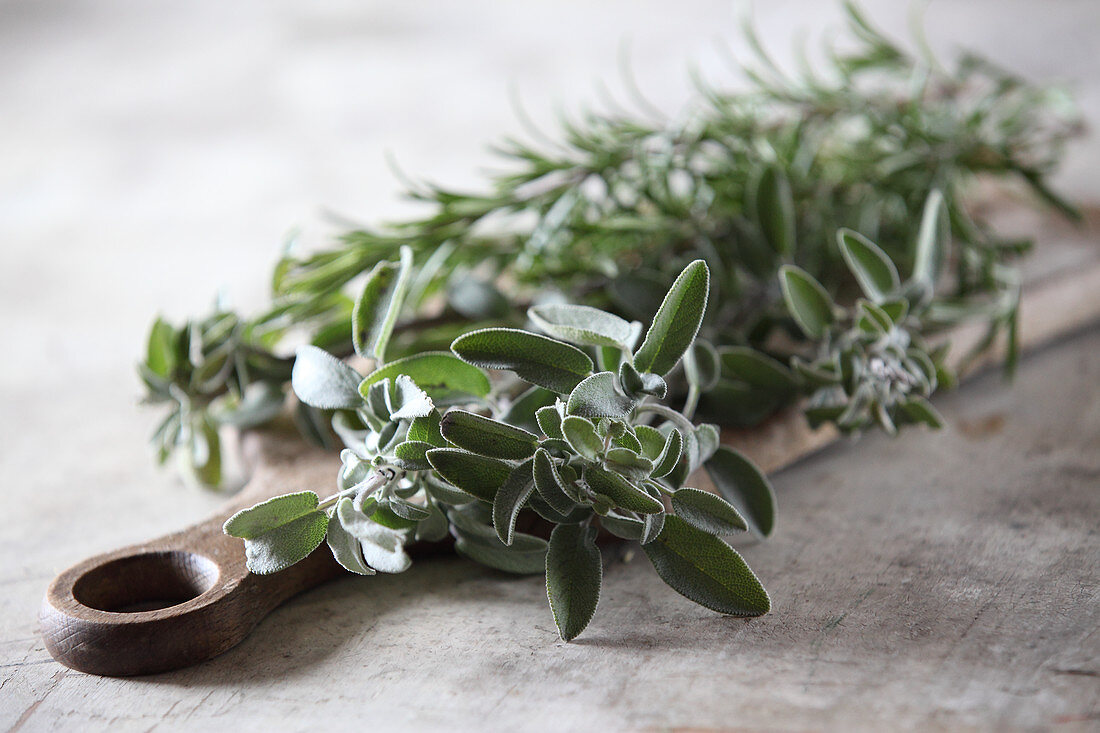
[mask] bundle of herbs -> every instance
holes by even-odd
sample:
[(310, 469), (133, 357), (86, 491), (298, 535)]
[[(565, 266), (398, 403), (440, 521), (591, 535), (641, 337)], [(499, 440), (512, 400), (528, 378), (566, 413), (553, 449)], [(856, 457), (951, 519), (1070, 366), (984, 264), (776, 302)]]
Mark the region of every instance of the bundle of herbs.
[[(514, 165), (481, 195), (422, 185), (411, 192), (430, 209), (426, 216), (380, 229), (348, 232), (334, 248), (302, 257), (288, 254), (275, 267), (272, 308), (251, 320), (223, 310), (178, 327), (157, 319), (141, 371), (150, 400), (170, 407), (153, 440), (162, 461), (176, 450), (199, 482), (216, 487), (221, 480), (220, 426), (256, 427), (281, 414), (291, 385), (296, 420), (305, 438), (343, 448), (335, 493), (323, 499), (312, 490), (278, 497), (233, 516), (224, 531), (244, 540), (250, 570), (270, 574), (298, 562), (326, 540), (335, 558), (352, 573), (399, 572), (409, 566), (405, 543), (453, 537), (458, 553), (502, 571), (546, 574), (548, 596), (562, 639), (582, 632), (598, 602), (602, 567), (595, 541), (599, 531), (639, 542), (661, 577), (684, 596), (721, 613), (756, 616), (769, 610), (768, 595), (740, 555), (720, 537), (743, 531), (766, 537), (775, 525), (775, 498), (767, 480), (747, 458), (720, 443), (717, 424), (753, 426), (785, 406), (797, 405), (813, 425), (829, 421), (845, 432), (942, 422), (927, 398), (954, 378), (929, 338), (966, 319), (987, 324), (986, 349), (1004, 335), (1012, 365), (1020, 285), (1014, 262), (1031, 243), (1004, 239), (972, 214), (966, 197), (979, 177), (1015, 178), (1065, 214), (1075, 212), (1045, 184), (1076, 121), (1059, 92), (1034, 86), (974, 56), (963, 56), (953, 72), (902, 51), (847, 6), (856, 50), (832, 54), (828, 70), (786, 77), (747, 33), (759, 56), (749, 92), (723, 93), (701, 83), (699, 104), (674, 122), (590, 113), (542, 148), (510, 140), (499, 149)], [(718, 495), (685, 485), (700, 467), (709, 474)], [(304, 334), (310, 343), (288, 356), (281, 345)], [(371, 367), (365, 378), (343, 359), (354, 354)]]

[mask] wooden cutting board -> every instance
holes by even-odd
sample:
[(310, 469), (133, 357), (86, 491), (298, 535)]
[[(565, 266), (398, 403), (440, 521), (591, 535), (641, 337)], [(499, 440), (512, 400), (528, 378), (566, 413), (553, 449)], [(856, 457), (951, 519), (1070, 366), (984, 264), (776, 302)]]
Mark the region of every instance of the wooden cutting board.
[[(46, 647), (55, 660), (74, 669), (99, 675), (120, 676), (154, 673), (193, 665), (222, 653), (242, 641), (268, 613), (290, 597), (339, 576), (342, 572), (324, 544), (304, 561), (274, 575), (258, 576), (247, 572), (242, 542), (221, 533), (222, 522), (237, 510), (282, 493), (334, 485), (338, 461), (335, 454), (306, 446), (290, 432), (270, 431), (245, 435), (242, 444), (253, 475), (247, 487), (210, 519), (173, 534), (90, 558), (61, 573), (50, 585), (39, 616)], [(1033, 276), (1025, 292), (1020, 328), (1020, 347), (1028, 352), (1100, 319), (1100, 259), (1088, 257)], [(832, 443), (839, 435), (829, 426), (811, 430), (798, 411), (787, 411), (752, 430), (724, 431), (723, 441), (745, 452), (770, 474)], [(963, 354), (981, 337), (981, 328), (962, 329), (952, 333), (953, 354)], [(430, 554), (447, 547), (446, 543), (409, 548), (414, 555)], [(706, 487), (710, 482), (701, 474), (693, 484)]]

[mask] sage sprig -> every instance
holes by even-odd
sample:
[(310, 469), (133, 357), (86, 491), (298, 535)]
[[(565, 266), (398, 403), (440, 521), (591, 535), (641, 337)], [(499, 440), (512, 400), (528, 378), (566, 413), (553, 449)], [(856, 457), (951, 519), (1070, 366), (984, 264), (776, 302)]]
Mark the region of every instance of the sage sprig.
[[(476, 194), (423, 184), (410, 193), (427, 205), (428, 214), (387, 227), (348, 232), (331, 249), (304, 255), (290, 250), (274, 269), (272, 306), (251, 320), (222, 311), (178, 328), (157, 320), (141, 370), (151, 399), (171, 407), (153, 440), (162, 461), (175, 449), (200, 483), (217, 484), (221, 480), (219, 426), (259, 424), (276, 413), (291, 374), (280, 344), (288, 334), (306, 334), (313, 345), (340, 357), (356, 353), (391, 367), (375, 381), (407, 374), (442, 407), (490, 393), (480, 366), (505, 365), (501, 334), (479, 328), (539, 329), (513, 364), (522, 378), (526, 360), (554, 361), (557, 371), (540, 370), (540, 389), (571, 392), (590, 370), (615, 373), (626, 394), (668, 397), (690, 414), (732, 425), (751, 425), (808, 394), (811, 420), (843, 420), (842, 429), (937, 421), (923, 400), (942, 379), (942, 359), (919, 339), (963, 318), (987, 324), (986, 349), (1004, 335), (1011, 368), (1019, 288), (1014, 263), (1030, 243), (1004, 238), (974, 214), (971, 192), (977, 178), (1015, 180), (1068, 215), (1074, 210), (1046, 184), (1067, 138), (1079, 128), (1075, 112), (1060, 90), (1035, 86), (969, 53), (950, 66), (910, 53), (875, 29), (853, 5), (847, 5), (852, 49), (792, 75), (773, 64), (750, 28), (745, 32), (759, 58), (744, 69), (752, 88), (732, 94), (700, 81), (697, 103), (676, 119), (654, 119), (647, 113), (588, 113), (564, 123), (555, 145), (507, 141), (498, 150), (512, 166)], [(687, 263), (699, 259), (708, 264), (710, 304), (693, 345), (673, 372), (669, 358), (690, 334), (673, 334), (641, 345), (637, 368), (614, 355), (635, 350), (667, 287)], [(320, 410), (301, 401), (294, 416), (306, 438), (322, 442), (332, 439)], [(449, 344), (461, 335), (471, 371), (456, 372)], [(367, 283), (354, 296), (347, 287), (364, 276)], [(534, 405), (547, 394), (533, 390), (526, 399)]]
[[(666, 393), (664, 380), (691, 348), (704, 317), (710, 285), (708, 265), (698, 259), (687, 265), (668, 291), (637, 349), (631, 347), (639, 334), (633, 325), (591, 307), (560, 304), (542, 311), (538, 323), (557, 338), (511, 328), (478, 329), (459, 337), (451, 344), (452, 357), (441, 354), (384, 362), (384, 350), (373, 349), (376, 370), (362, 378), (344, 362), (312, 345), (299, 349), (291, 380), (299, 399), (328, 414), (345, 444), (335, 492), (323, 500), (311, 490), (277, 497), (235, 514), (225, 524), (225, 532), (244, 541), (248, 568), (258, 574), (277, 572), (304, 558), (326, 539), (335, 559), (353, 573), (400, 572), (408, 567), (407, 543), (438, 541), (449, 533), (459, 554), (506, 573), (545, 573), (547, 596), (562, 640), (571, 640), (587, 627), (599, 602), (603, 568), (596, 540), (600, 532), (641, 541), (659, 576), (683, 596), (722, 613), (753, 617), (770, 609), (767, 592), (739, 554), (721, 538), (750, 530), (766, 536), (774, 525), (774, 495), (765, 477), (743, 456), (719, 444), (716, 426), (695, 423), (657, 398)], [(454, 400), (457, 384), (481, 386), (469, 370), (493, 369), (494, 390), (466, 389), (464, 398), (444, 411), (407, 370)], [(359, 343), (383, 344), (392, 336), (393, 317), (363, 319)], [(684, 485), (701, 466), (716, 475), (721, 496)], [(399, 308), (405, 292), (395, 287), (386, 308)], [(367, 280), (363, 302), (380, 291), (374, 277)], [(510, 384), (522, 390), (504, 400)]]

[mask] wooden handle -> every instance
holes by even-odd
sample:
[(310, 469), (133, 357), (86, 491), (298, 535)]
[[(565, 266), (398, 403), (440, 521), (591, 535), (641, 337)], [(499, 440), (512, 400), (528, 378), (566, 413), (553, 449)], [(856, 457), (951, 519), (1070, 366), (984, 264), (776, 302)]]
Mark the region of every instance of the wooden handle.
[(221, 529), (226, 518), (239, 509), (278, 494), (333, 484), (335, 472), (332, 453), (307, 448), (282, 434), (246, 435), (245, 452), (256, 471), (248, 486), (218, 514), (183, 531), (85, 560), (60, 574), (49, 587), (40, 614), (41, 630), (49, 653), (63, 665), (89, 673), (113, 676), (144, 674), (185, 667), (209, 659), (237, 645), (271, 611), (289, 597), (331, 579), (342, 572), (324, 545), (301, 562), (279, 573), (262, 577), (248, 572), (240, 540), (226, 536)]

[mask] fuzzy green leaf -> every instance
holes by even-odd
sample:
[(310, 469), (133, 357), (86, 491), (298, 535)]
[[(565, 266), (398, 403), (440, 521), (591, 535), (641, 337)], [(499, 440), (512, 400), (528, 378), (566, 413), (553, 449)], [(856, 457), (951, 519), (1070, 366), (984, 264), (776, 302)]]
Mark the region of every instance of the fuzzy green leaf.
[(418, 471), (432, 468), (426, 457), (426, 452), (437, 447), (425, 441), (407, 440), (394, 447), (394, 464), (405, 471)]
[(275, 497), (235, 513), (223, 524), (223, 530), (227, 535), (242, 539), (252, 539), (304, 516), (317, 509), (319, 505), (319, 497), (314, 491), (303, 491)]
[(440, 428), (441, 418), (439, 412), (433, 410), (428, 416), (414, 418), (409, 425), (406, 438), (410, 441), (425, 442), (437, 447), (446, 447)]
[(572, 511), (577, 504), (570, 495), (548, 452), (541, 448), (535, 452), (533, 467), (533, 477), (536, 489), (541, 497), (557, 512), (564, 515)]
[(627, 353), (632, 349), (641, 329), (641, 323), (629, 322), (608, 312), (588, 306), (565, 304), (544, 304), (528, 308), (528, 316), (539, 328), (551, 337), (579, 345), (615, 347)]
[(660, 577), (672, 588), (689, 599), (705, 607), (723, 614), (739, 616), (758, 616), (770, 611), (770, 598), (758, 579), (739, 554), (723, 541), (712, 535), (694, 527), (678, 516), (667, 515), (658, 538), (642, 547)]
[(663, 400), (667, 392), (667, 385), (662, 376), (648, 372), (641, 373), (628, 361), (623, 361), (619, 368), (619, 379), (623, 389), (629, 396), (639, 399), (646, 395), (651, 395)]
[(678, 463), (683, 453), (684, 444), (682, 435), (677, 429), (673, 428), (665, 439), (660, 451), (654, 461), (654, 467), (651, 475), (656, 478), (664, 477), (671, 473)]
[(438, 404), (453, 404), (474, 397), (484, 397), (489, 393), (491, 386), (484, 372), (446, 352), (426, 352), (393, 361), (369, 374), (358, 386), (359, 393), (365, 398), (372, 385), (385, 379), (407, 375)]
[(880, 247), (864, 236), (851, 230), (842, 228), (837, 233), (837, 242), (846, 263), (867, 297), (877, 303), (886, 299), (899, 288), (900, 280), (896, 267), (891, 259)]
[(704, 466), (721, 496), (736, 508), (753, 532), (766, 537), (774, 530), (776, 511), (776, 497), (769, 481), (752, 462), (732, 449), (721, 446)]
[(604, 445), (592, 422), (585, 418), (571, 415), (564, 418), (562, 422), (562, 430), (568, 444), (580, 455), (593, 460), (603, 451)]
[(506, 545), (512, 545), (516, 519), (534, 490), (532, 470), (533, 460), (528, 459), (514, 469), (494, 496), (493, 507), (493, 522), (498, 538)]
[(545, 566), (547, 595), (561, 639), (568, 642), (580, 634), (591, 621), (599, 601), (602, 581), (602, 559), (595, 542), (596, 531), (593, 527), (578, 525), (558, 525), (551, 533)]
[(790, 184), (780, 167), (771, 165), (764, 169), (757, 183), (755, 194), (756, 217), (765, 238), (776, 253), (786, 255), (793, 251), (795, 239), (795, 219), (794, 206)]
[(555, 406), (545, 406), (540, 408), (536, 412), (536, 420), (541, 430), (548, 438), (559, 439), (565, 439), (561, 427), (562, 416), (559, 411)]
[(679, 275), (668, 292), (656, 314), (643, 342), (634, 356), (634, 365), (639, 372), (650, 372), (663, 376), (672, 370), (696, 336), (706, 309), (709, 292), (709, 270), (705, 262), (700, 259), (689, 264)]
[(274, 498), (238, 512), (228, 519), (223, 526), (224, 533), (245, 540), (246, 565), (251, 572), (258, 574), (269, 574), (277, 572), (298, 562), (310, 554), (325, 538), (328, 522), (328, 515), (318, 509), (318, 496), (312, 492), (300, 492)]
[(443, 437), (452, 444), (483, 456), (517, 460), (532, 456), (538, 443), (538, 437), (527, 431), (480, 415), (457, 409), (452, 409), (443, 416), (440, 427)]
[(912, 280), (923, 285), (930, 290), (935, 283), (938, 270), (943, 257), (943, 248), (948, 235), (948, 218), (943, 193), (935, 188), (930, 193), (925, 203), (917, 240)]
[(496, 493), (511, 472), (511, 466), (503, 461), (493, 458), (481, 456), (461, 449), (439, 448), (427, 451), (426, 458), (439, 475), (459, 489), (481, 500), (492, 503)]
[(339, 519), (340, 506), (346, 503), (349, 507), (344, 511), (351, 511), (352, 499), (343, 497), (337, 505), (335, 521), (330, 520), (327, 532), (327, 542), (334, 558), (342, 566), (351, 572), (362, 575), (375, 575), (375, 570), (368, 565), (363, 558), (360, 541), (345, 529)]
[(834, 320), (833, 303), (825, 288), (802, 269), (792, 265), (784, 265), (779, 272), (781, 287), (787, 307), (793, 318), (806, 335), (813, 339), (821, 338)]
[(792, 371), (780, 362), (750, 347), (740, 346), (730, 346), (719, 350), (724, 373), (752, 386), (772, 392), (786, 394), (794, 391), (798, 384)]
[(306, 345), (298, 348), (292, 372), (292, 386), (299, 399), (308, 405), (321, 409), (354, 409), (362, 403), (359, 386), (362, 378), (355, 369), (323, 350), (314, 346)]
[(353, 343), (356, 353), (365, 358), (374, 358), (378, 364), (385, 364), (385, 352), (408, 290), (412, 274), (413, 254), (409, 246), (401, 246), (399, 263), (379, 262), (371, 272), (354, 306), (352, 315), (353, 333)]
[(479, 367), (512, 371), (526, 381), (560, 394), (566, 394), (592, 372), (593, 362), (587, 354), (573, 346), (544, 336), (516, 329), (502, 328), (487, 328), (473, 331), (457, 338), (450, 348), (462, 360)]
[(586, 378), (577, 385), (569, 395), (566, 410), (567, 414), (590, 418), (598, 418), (603, 417), (615, 419), (625, 418), (635, 406), (636, 402), (622, 393), (618, 388), (614, 373), (607, 371), (594, 374)]
[(589, 465), (584, 467), (583, 476), (584, 480), (593, 491), (607, 497), (621, 508), (645, 514), (650, 514), (664, 511), (664, 506), (644, 491), (637, 487), (615, 472), (596, 465)]
[(361, 553), (367, 565), (378, 572), (389, 573), (402, 573), (411, 566), (411, 560), (404, 550), (401, 532), (377, 523), (373, 514), (370, 518), (357, 511), (349, 504), (341, 502), (337, 507), (337, 518), (347, 532), (359, 540)]
[(676, 514), (692, 525), (706, 532), (717, 535), (737, 533), (748, 529), (745, 521), (733, 506), (719, 496), (694, 488), (681, 488), (673, 494), (671, 503)]

